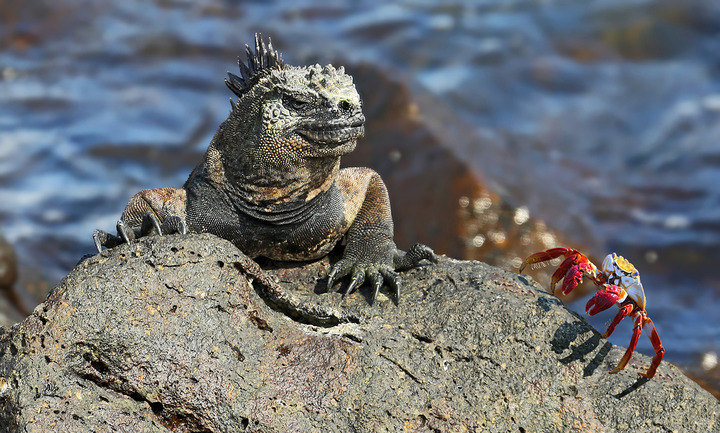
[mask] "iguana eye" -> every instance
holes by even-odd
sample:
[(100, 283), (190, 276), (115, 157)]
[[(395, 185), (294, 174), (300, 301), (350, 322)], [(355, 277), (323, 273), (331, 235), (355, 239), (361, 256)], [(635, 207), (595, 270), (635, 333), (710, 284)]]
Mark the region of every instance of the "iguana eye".
[(283, 104), (290, 108), (294, 110), (301, 111), (306, 110), (310, 105), (309, 101), (298, 99), (288, 95), (283, 96)]

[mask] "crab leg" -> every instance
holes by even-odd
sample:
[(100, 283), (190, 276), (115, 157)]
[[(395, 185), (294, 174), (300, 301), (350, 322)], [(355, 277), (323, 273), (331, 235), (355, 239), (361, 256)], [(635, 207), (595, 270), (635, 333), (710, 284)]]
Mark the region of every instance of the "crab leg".
[(577, 250), (568, 248), (559, 247), (532, 254), (524, 260), (519, 269), (519, 272), (522, 272), (526, 265), (531, 264), (542, 262), (554, 259), (561, 256), (568, 258), (575, 255), (582, 255)]
[(636, 347), (639, 338), (642, 332), (643, 326), (643, 314), (638, 314), (634, 320), (633, 334), (629, 345), (625, 353), (621, 359), (619, 363), (610, 373), (616, 373), (620, 371), (625, 368), (631, 357)]
[(652, 360), (651, 365), (645, 373), (639, 373), (640, 375), (651, 379), (655, 374), (657, 368), (663, 359), (665, 351), (660, 340), (659, 336), (651, 319), (645, 316), (644, 317), (644, 327), (647, 327), (646, 332), (648, 334), (655, 351), (655, 355)]
[(620, 308), (619, 312), (617, 314), (605, 332), (602, 336), (604, 338), (608, 338), (613, 332), (617, 324), (623, 319), (630, 314), (633, 309), (633, 305), (629, 304)]

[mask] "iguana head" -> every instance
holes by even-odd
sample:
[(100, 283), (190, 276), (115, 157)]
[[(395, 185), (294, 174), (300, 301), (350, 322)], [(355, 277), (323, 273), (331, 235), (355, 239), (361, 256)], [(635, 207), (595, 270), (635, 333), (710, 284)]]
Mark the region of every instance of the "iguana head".
[(319, 65), (300, 67), (286, 65), (278, 52), (274, 50), (270, 41), (267, 46), (260, 35), (255, 34), (255, 51), (246, 45), (247, 62), (239, 61), (241, 77), (228, 72), (227, 85), (239, 98), (228, 121), (237, 123), (237, 130), (251, 133), (251, 146), (258, 152), (268, 152), (271, 157), (296, 163), (300, 160), (324, 158), (334, 159), (353, 150), (357, 141), (364, 133), (364, 117), (361, 110), (361, 102), (351, 76), (344, 73), (344, 68), (335, 68), (330, 65), (323, 67)]

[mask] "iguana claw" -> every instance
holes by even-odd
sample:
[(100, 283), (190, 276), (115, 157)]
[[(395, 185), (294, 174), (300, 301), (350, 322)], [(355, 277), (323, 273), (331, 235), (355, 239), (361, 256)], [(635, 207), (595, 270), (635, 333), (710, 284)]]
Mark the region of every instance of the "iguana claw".
[(184, 219), (178, 216), (168, 216), (163, 222), (161, 226), (163, 233), (168, 234), (187, 234), (188, 231), (186, 223)]
[(125, 224), (122, 220), (117, 222), (116, 227), (118, 233), (125, 243), (130, 243), (130, 241), (135, 239), (135, 235), (134, 231), (129, 230)]
[(162, 235), (163, 233), (160, 222), (155, 214), (151, 212), (146, 212), (142, 219), (141, 232), (143, 234), (149, 234), (153, 233), (158, 235)]
[(123, 242), (122, 239), (117, 236), (109, 234), (102, 230), (95, 230), (93, 234), (93, 240), (98, 252), (102, 252), (102, 247), (111, 248), (121, 244)]
[(365, 272), (361, 270), (353, 274), (353, 277), (350, 283), (347, 287), (343, 292), (343, 297), (352, 292), (355, 288), (360, 286), (364, 283), (365, 279)]

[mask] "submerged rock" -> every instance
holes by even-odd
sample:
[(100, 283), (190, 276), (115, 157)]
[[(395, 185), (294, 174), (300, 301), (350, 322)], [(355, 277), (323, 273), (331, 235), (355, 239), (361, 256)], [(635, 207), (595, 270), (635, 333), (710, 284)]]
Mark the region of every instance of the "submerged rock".
[(265, 263), (266, 273), (228, 242), (209, 235), (150, 237), (91, 257), (76, 267), (28, 318), (0, 335), (0, 432), (43, 432), (56, 431), (174, 432), (520, 431), (675, 431), (711, 431), (720, 427), (720, 402), (665, 361), (651, 381), (637, 377), (651, 359), (637, 353), (623, 373), (608, 375), (625, 350), (606, 341), (582, 319), (527, 278), (480, 263), (441, 259), (439, 264), (406, 271), (399, 307), (387, 291), (370, 307), (367, 287), (343, 300), (337, 292), (324, 293), (328, 260), (305, 264)]
[(15, 252), (11, 244), (0, 234), (0, 326), (9, 326), (16, 321), (15, 318), (19, 320), (21, 314), (26, 313), (18, 296), (14, 289), (14, 285), (17, 279), (18, 272)]
[(17, 278), (17, 266), (15, 253), (12, 247), (0, 233), (0, 290), (6, 290), (12, 286)]

